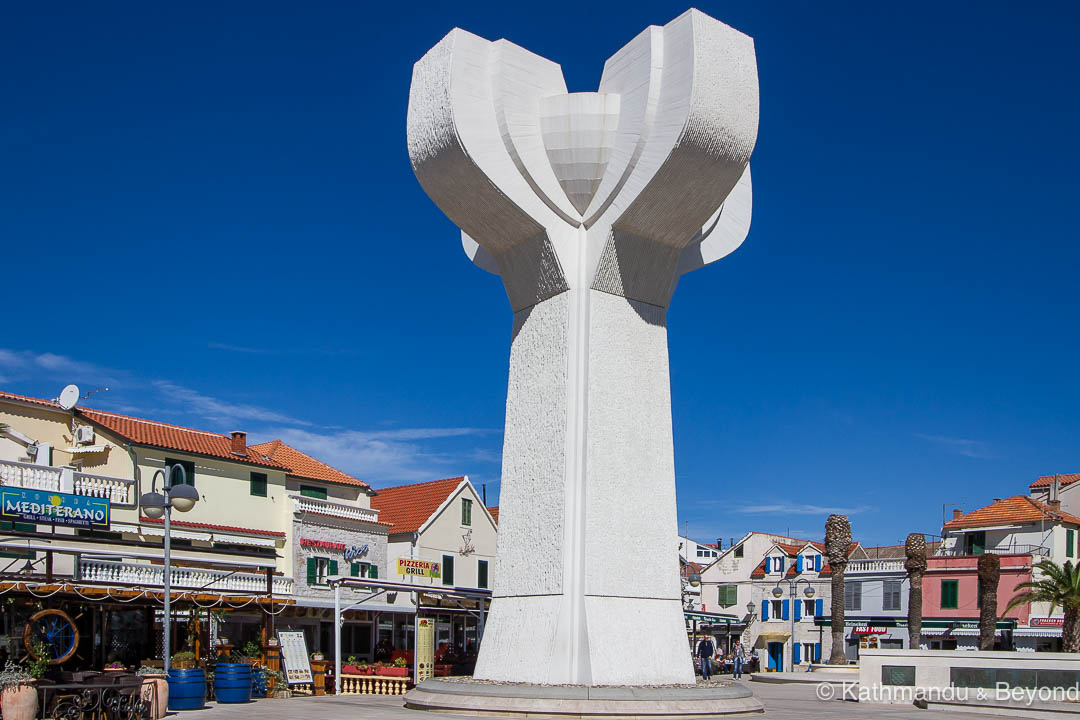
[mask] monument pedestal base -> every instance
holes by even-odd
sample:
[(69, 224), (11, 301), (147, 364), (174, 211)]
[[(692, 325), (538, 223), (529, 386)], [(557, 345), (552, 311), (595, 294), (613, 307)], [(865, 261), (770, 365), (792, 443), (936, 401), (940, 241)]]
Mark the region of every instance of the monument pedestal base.
[(734, 684), (726, 686), (681, 686), (659, 687), (609, 686), (598, 687), (534, 685), (527, 684), (470, 682), (430, 679), (424, 681), (405, 696), (405, 706), (410, 709), (465, 715), (542, 718), (641, 718), (650, 720), (708, 718), (763, 712), (764, 706), (747, 687)]

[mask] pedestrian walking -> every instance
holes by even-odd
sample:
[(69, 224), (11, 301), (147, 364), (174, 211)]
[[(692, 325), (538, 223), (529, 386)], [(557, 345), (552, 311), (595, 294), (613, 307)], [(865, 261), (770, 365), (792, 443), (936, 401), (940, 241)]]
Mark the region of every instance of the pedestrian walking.
[(737, 639), (732, 650), (733, 672), (733, 679), (741, 679), (743, 666), (746, 659), (745, 649), (741, 642), (741, 639)]
[(706, 681), (710, 680), (711, 672), (711, 661), (716, 651), (713, 639), (709, 636), (705, 636), (698, 645), (697, 650), (697, 654), (700, 661), (702, 677)]

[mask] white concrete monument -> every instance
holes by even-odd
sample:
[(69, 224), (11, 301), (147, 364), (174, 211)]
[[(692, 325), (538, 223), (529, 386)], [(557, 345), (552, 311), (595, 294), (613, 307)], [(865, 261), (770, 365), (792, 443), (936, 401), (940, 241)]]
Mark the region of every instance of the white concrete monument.
[(606, 62), (598, 93), (567, 93), (559, 65), (504, 40), (492, 42), (456, 28), (415, 64), (408, 109), (408, 148), (415, 173), (426, 192), (461, 230), (464, 249), (477, 265), (501, 276), (514, 313), (493, 598), (475, 673), (476, 678), (539, 684), (628, 685), (694, 682), (680, 596), (675, 485), (665, 312), (680, 275), (731, 254), (745, 239), (752, 215), (749, 161), (758, 128), (758, 89), (753, 39), (693, 9), (664, 26), (648, 28)]

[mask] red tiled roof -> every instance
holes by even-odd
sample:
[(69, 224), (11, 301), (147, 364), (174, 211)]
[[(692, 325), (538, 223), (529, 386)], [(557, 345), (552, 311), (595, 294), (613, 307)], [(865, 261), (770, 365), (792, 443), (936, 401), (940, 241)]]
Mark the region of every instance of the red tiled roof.
[(18, 401), (41, 406), (50, 407), (59, 410), (61, 409), (56, 401), (47, 400), (0, 391), (0, 398)]
[(499, 506), (487, 507), (487, 509), (497, 526), (499, 519)]
[[(235, 533), (276, 537), (285, 537), (285, 533), (283, 532), (260, 529), (222, 525), (176, 520), (171, 520), (170, 525), (197, 529), (216, 530), (224, 532), (231, 532)], [(163, 524), (164, 520), (159, 518), (158, 519), (141, 516), (138, 520), (147, 523)]]
[(78, 407), (77, 410), (80, 416), (117, 434), (131, 443), (213, 457), (239, 462), (245, 462), (270, 468), (288, 470), (285, 466), (276, 463), (251, 447), (242, 455), (231, 452), (231, 439), (226, 435), (204, 431), (108, 412)]
[(318, 460), (292, 447), (280, 440), (276, 440), (269, 442), (251, 445), (251, 449), (268, 457), (270, 460), (286, 467), (290, 475), (307, 479), (319, 480), (334, 483), (358, 486), (366, 488), (368, 484)]
[(391, 523), (390, 534), (417, 531), (466, 478), (464, 476), (427, 482), (379, 489), (371, 499), (371, 507), (379, 511), (380, 521)]
[(1067, 473), (1063, 474), (1042, 476), (1030, 484), (1029, 488), (1049, 487), (1056, 477), (1061, 488), (1080, 480), (1080, 473)]
[(943, 527), (947, 529), (969, 528), (1021, 523), (1034, 523), (1046, 519), (1080, 525), (1080, 518), (1058, 510), (1053, 510), (1046, 504), (1024, 495), (1018, 495), (995, 501), (989, 505), (966, 514), (956, 519), (946, 522)]

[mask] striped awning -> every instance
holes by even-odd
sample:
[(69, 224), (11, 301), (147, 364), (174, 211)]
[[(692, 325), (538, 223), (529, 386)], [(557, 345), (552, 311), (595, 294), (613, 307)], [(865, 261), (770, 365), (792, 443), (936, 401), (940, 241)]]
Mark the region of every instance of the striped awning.
[(1046, 637), (1053, 638), (1062, 636), (1062, 627), (1043, 627), (1041, 628), (1018, 628), (1012, 633), (1016, 637)]

